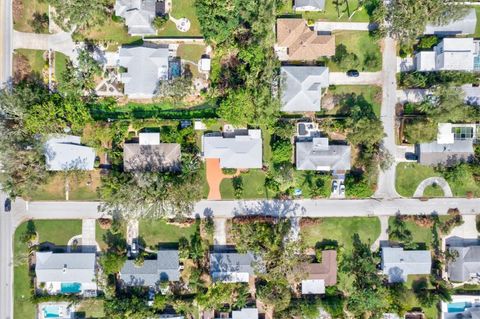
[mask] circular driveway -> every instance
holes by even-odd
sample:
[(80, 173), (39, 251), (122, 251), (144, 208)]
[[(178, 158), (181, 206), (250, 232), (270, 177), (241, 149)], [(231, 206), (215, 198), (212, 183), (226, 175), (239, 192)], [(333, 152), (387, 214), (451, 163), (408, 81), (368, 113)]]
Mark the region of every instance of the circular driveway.
[(431, 177), (424, 180), (420, 183), (415, 191), (413, 198), (414, 197), (422, 197), (426, 187), (436, 185), (442, 188), (442, 189), (444, 193), (444, 197), (453, 197), (453, 194), (450, 187), (448, 183), (444, 178), (440, 177)]

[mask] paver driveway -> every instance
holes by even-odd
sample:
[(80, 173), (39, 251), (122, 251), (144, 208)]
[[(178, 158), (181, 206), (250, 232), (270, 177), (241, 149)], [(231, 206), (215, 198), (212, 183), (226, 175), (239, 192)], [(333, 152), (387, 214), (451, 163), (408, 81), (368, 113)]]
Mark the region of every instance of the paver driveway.
[(223, 173), (220, 164), (220, 159), (208, 158), (210, 159), (206, 159), (206, 175), (207, 181), (209, 188), (208, 200), (221, 200), (220, 185), (224, 178), (232, 178), (240, 174), (239, 170), (237, 170), (236, 174), (232, 175), (227, 175)]

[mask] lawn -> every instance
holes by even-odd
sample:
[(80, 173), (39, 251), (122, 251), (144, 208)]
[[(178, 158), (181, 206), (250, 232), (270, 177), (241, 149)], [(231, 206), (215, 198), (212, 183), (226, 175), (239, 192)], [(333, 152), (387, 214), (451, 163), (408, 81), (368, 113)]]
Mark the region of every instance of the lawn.
[(195, 0), (172, 0), (172, 9), (169, 15), (176, 19), (187, 18), (191, 21), (191, 26), (188, 32), (181, 32), (177, 29), (175, 24), (170, 20), (166, 23), (164, 28), (158, 32), (158, 36), (165, 37), (178, 37), (201, 36), (200, 24), (196, 14), (195, 4), (194, 6)]
[(376, 217), (352, 217), (346, 218), (338, 217), (330, 217), (328, 218), (320, 218), (316, 224), (303, 226), (301, 230), (302, 237), (307, 245), (312, 247), (323, 240), (336, 240), (340, 246), (342, 246), (347, 250), (352, 250), (352, 235), (358, 233), (362, 242), (368, 242), (371, 244), (380, 236), (380, 220)]
[(205, 45), (199, 44), (180, 44), (177, 50), (177, 54), (181, 59), (190, 61), (197, 64), (201, 57), (205, 52)]
[[(246, 172), (242, 172), (240, 176), (243, 186), (243, 193), (241, 197), (243, 199), (262, 199), (269, 198), (269, 195), (264, 185), (265, 183), (265, 172), (259, 169), (251, 169)], [(233, 179), (229, 178), (225, 178), (221, 183), (220, 188), (222, 199), (235, 199), (233, 183)]]
[[(348, 52), (356, 54), (358, 58), (358, 66), (355, 68), (361, 71), (365, 71), (372, 72), (381, 71), (382, 65), (380, 47), (378, 41), (371, 37), (367, 31), (347, 31), (344, 30), (340, 31), (334, 31), (336, 46), (340, 44), (345, 45)], [(340, 66), (331, 60), (327, 60), (327, 64), (331, 72), (341, 72), (348, 71), (348, 68)], [(365, 59), (367, 55), (376, 55), (378, 63), (374, 68), (365, 66)]]
[[(15, 30), (25, 32), (33, 32), (33, 28), (30, 26), (30, 22), (33, 18), (33, 13), (38, 13), (42, 14), (47, 13), (48, 15), (48, 5), (47, 1), (35, 0), (15, 0), (13, 8), (13, 25)], [(16, 4), (21, 4), (21, 6), (17, 7)]]
[[(362, 7), (352, 15), (352, 13), (358, 8), (360, 0), (350, 0), (343, 2), (339, 5), (338, 10), (335, 4), (335, 0), (325, 0), (325, 10), (322, 12), (298, 12), (306, 19), (337, 21), (366, 22), (369, 22), (369, 16), (367, 12), (364, 7)], [(285, 15), (294, 14), (292, 5), (292, 1), (285, 1), (283, 6), (280, 10), (279, 15)]]
[(480, 6), (474, 6), (474, 7), (476, 11), (477, 20), (475, 32), (474, 37), (476, 38), (480, 38), (480, 23), (478, 22), (480, 18)]
[(195, 225), (193, 224), (188, 227), (181, 227), (174, 225), (169, 224), (165, 221), (160, 219), (156, 220), (150, 219), (141, 219), (139, 222), (139, 236), (142, 237), (148, 247), (155, 246), (160, 243), (168, 244), (177, 243), (180, 237), (184, 237), (189, 238), (194, 233), (195, 229)]
[[(48, 241), (60, 245), (66, 245), (70, 238), (81, 233), (81, 220), (36, 220), (34, 224), (38, 234), (40, 242)], [(14, 318), (31, 319), (35, 318), (35, 305), (30, 300), (30, 279), (28, 275), (28, 267), (25, 265), (15, 265), (14, 270)], [(21, 254), (27, 252), (27, 248), (26, 244), (22, 242), (21, 237), (27, 227), (27, 221), (17, 228), (14, 237), (14, 252), (15, 260)]]
[[(413, 221), (408, 220), (404, 222), (406, 227), (412, 234), (412, 242), (415, 243), (425, 244), (426, 248), (430, 248), (432, 244), (433, 236), (432, 231), (430, 227), (422, 227), (418, 225)], [(438, 216), (441, 222), (448, 220), (449, 216)], [(388, 223), (389, 221), (389, 227), (392, 227), (395, 217), (390, 217)]]
[(31, 71), (37, 73), (41, 75), (44, 68), (47, 62), (44, 58), (44, 55), (45, 51), (41, 50), (20, 49), (16, 49), (14, 54), (18, 54), (24, 56), (29, 62), (30, 68), (31, 66)]
[(102, 300), (90, 299), (84, 299), (77, 307), (75, 313), (75, 318), (84, 318), (93, 319), (104, 318), (104, 301)]
[[(294, 170), (295, 188), (302, 190), (302, 197), (305, 198), (320, 197), (327, 198), (331, 195), (332, 180), (332, 176), (329, 174), (323, 174), (318, 172), (310, 171), (306, 171)], [(314, 188), (317, 189), (315, 192)]]
[(65, 55), (64, 54), (59, 52), (55, 52), (55, 79), (57, 83), (61, 81), (62, 77), (62, 75), (66, 70), (67, 64), (69, 60), (69, 58)]
[[(378, 118), (380, 116), (381, 110), (382, 88), (378, 86), (370, 85), (338, 85), (330, 88), (327, 94), (337, 96), (344, 96), (346, 97), (354, 95), (358, 97), (363, 97), (365, 101), (372, 105), (374, 111)], [(348, 105), (342, 106), (338, 105), (331, 110), (325, 111), (325, 114), (340, 115), (349, 114), (350, 111)]]

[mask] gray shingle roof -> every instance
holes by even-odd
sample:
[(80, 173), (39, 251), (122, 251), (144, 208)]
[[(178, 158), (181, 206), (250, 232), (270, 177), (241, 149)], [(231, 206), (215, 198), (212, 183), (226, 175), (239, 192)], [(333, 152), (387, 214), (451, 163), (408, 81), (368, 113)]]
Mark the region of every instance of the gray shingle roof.
[(156, 46), (149, 44), (144, 44), (143, 46), (129, 47), (122, 47), (119, 52), (119, 65), (127, 69), (127, 72), (121, 74), (121, 82), (124, 83), (124, 93), (132, 98), (151, 98), (155, 94), (159, 80), (168, 80), (169, 56), (169, 52), (168, 45)]
[(44, 146), (44, 152), (46, 160), (46, 164), (47, 170), (53, 171), (78, 170), (93, 170), (95, 159), (95, 151), (93, 148), (81, 145), (81, 138), (78, 136), (64, 135), (57, 135), (48, 139)]
[(64, 253), (42, 252), (36, 252), (36, 262), (35, 269), (37, 280), (40, 282), (60, 282), (69, 283), (73, 282), (84, 283), (89, 283), (95, 280), (95, 269), (96, 255), (93, 253)]
[(214, 281), (230, 281), (232, 277), (236, 274), (242, 273), (243, 274), (254, 275), (253, 265), (258, 259), (251, 253), (242, 254), (238, 253), (211, 253), (210, 256), (210, 271)]
[(223, 168), (262, 168), (262, 143), (261, 130), (249, 130), (244, 132), (241, 134), (237, 134), (238, 131), (232, 136), (217, 134), (205, 134), (202, 138), (202, 146), (204, 158), (216, 158), (220, 159), (220, 166)]
[(157, 145), (143, 145), (130, 143), (126, 143), (124, 146), (124, 153), (123, 157), (124, 163), (124, 171), (131, 171), (176, 171), (180, 169), (181, 153), (181, 149), (180, 144), (174, 143), (161, 143)]
[(437, 142), (425, 143), (419, 144), (417, 154), (418, 152), (418, 157), (419, 163), (426, 165), (436, 165), (440, 164), (450, 166), (454, 165), (462, 161), (468, 161), (472, 160), (474, 153), (472, 140), (455, 140), (453, 144), (438, 144)]
[(122, 281), (128, 286), (157, 286), (162, 281), (178, 281), (180, 277), (179, 266), (179, 255), (178, 250), (161, 250), (163, 251), (158, 251), (156, 260), (145, 260), (142, 266), (138, 267), (135, 265), (134, 260), (127, 260), (119, 274)]
[(114, 7), (116, 16), (124, 17), (125, 23), (128, 27), (128, 33), (132, 35), (155, 35), (156, 31), (152, 24), (152, 22), (156, 14), (156, 0), (117, 0)]
[(351, 145), (328, 145), (328, 138), (316, 138), (311, 141), (296, 141), (296, 166), (297, 170), (337, 171), (344, 170), (349, 170), (351, 167)]
[(462, 19), (452, 21), (445, 25), (441, 25), (427, 24), (424, 34), (450, 35), (461, 34), (475, 34), (476, 22), (477, 22), (476, 11), (475, 9), (470, 9), (465, 17), (461, 18)]
[(329, 68), (318, 66), (285, 66), (281, 68), (281, 86), (282, 94), (281, 98), (282, 106), (282, 111), (289, 112), (301, 112), (320, 111), (320, 104), (322, 91), (322, 88), (327, 88), (329, 85)]
[(325, 0), (295, 0), (294, 3), (294, 9), (298, 9), (307, 8), (311, 10), (316, 10), (314, 9), (320, 10), (324, 10), (325, 6)]
[(399, 282), (406, 282), (408, 275), (429, 275), (431, 271), (431, 252), (427, 250), (408, 251), (404, 251), (403, 248), (398, 248), (384, 247), (382, 250), (382, 269), (384, 274), (388, 276), (388, 280), (390, 283)]
[(468, 247), (450, 247), (449, 250), (458, 252), (458, 257), (452, 262), (448, 263), (448, 274), (451, 281), (455, 281), (460, 282), (466, 281), (470, 279), (470, 274), (475, 273), (480, 273), (480, 246), (470, 246)]

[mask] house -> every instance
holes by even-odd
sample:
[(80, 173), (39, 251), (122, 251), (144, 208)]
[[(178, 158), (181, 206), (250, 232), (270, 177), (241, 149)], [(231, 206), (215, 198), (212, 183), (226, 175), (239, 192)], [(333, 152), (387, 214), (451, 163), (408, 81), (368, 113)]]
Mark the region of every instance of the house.
[(343, 171), (350, 170), (351, 166), (351, 145), (330, 145), (327, 137), (315, 137), (309, 140), (296, 140), (296, 166), (297, 170), (333, 171)]
[(408, 275), (430, 275), (432, 260), (430, 251), (426, 250), (404, 251), (404, 248), (382, 247), (382, 258), (381, 267), (384, 275), (388, 276), (388, 282), (391, 283), (406, 282)]
[(294, 0), (293, 10), (297, 11), (323, 11), (325, 8), (325, 0)]
[(124, 18), (130, 35), (136, 35), (140, 36), (149, 35), (156, 35), (156, 30), (152, 25), (154, 18), (165, 14), (165, 5), (164, 1), (158, 2), (155, 0), (116, 0), (114, 7), (115, 15)]
[(283, 66), (281, 69), (281, 100), (282, 106), (281, 110), (285, 112), (313, 112), (320, 111), (321, 107), (321, 98), (324, 92), (329, 86), (329, 68), (318, 66)]
[(139, 134), (139, 138), (138, 143), (125, 143), (123, 151), (124, 171), (146, 171), (150, 172), (171, 171), (176, 171), (180, 170), (181, 158), (181, 146), (177, 143), (160, 143), (160, 133), (148, 133), (144, 132)]
[(444, 38), (438, 45), (433, 48), (433, 51), (421, 51), (415, 54), (414, 63), (417, 71), (443, 71), (447, 70), (466, 71), (473, 71), (479, 68), (479, 42), (474, 40), (473, 38)]
[(121, 47), (119, 51), (119, 66), (127, 70), (120, 74), (120, 80), (124, 85), (124, 94), (131, 98), (152, 98), (156, 93), (159, 81), (169, 80), (170, 53), (168, 45), (154, 45), (146, 43), (141, 46), (135, 46)]
[(254, 254), (249, 252), (244, 254), (233, 252), (219, 252), (210, 254), (210, 270), (213, 281), (217, 281), (230, 283), (249, 282), (250, 278), (254, 275), (254, 265), (259, 259)]
[(222, 168), (239, 168), (243, 169), (254, 168), (262, 168), (262, 143), (261, 130), (255, 129), (244, 129), (240, 130), (234, 130), (230, 132), (204, 134), (202, 137), (202, 147), (203, 157), (207, 159), (219, 159), (221, 169)]
[(335, 285), (337, 282), (337, 252), (334, 250), (323, 250), (322, 253), (322, 258), (321, 263), (310, 263), (305, 265), (305, 271), (308, 276), (306, 280), (302, 280), (302, 294), (325, 294), (325, 287)]
[(180, 277), (180, 271), (179, 254), (178, 250), (159, 250), (155, 260), (144, 260), (143, 264), (140, 266), (135, 265), (135, 260), (127, 260), (119, 273), (120, 280), (127, 286), (136, 286), (153, 287), (158, 288), (161, 282), (170, 281), (179, 281)]
[(318, 31), (315, 31), (307, 25), (307, 21), (303, 19), (297, 19), (282, 18), (277, 19), (276, 30), (276, 37), (277, 42), (275, 48), (278, 58), (282, 61), (311, 61), (316, 60), (321, 57), (329, 57), (335, 55), (335, 36), (330, 34), (324, 34)]
[(86, 170), (93, 170), (95, 161), (95, 151), (93, 148), (85, 146), (81, 144), (81, 137), (69, 135), (57, 135), (55, 136), (51, 136), (44, 145), (44, 153), (46, 161), (46, 169), (50, 171)]
[(438, 125), (437, 140), (429, 143), (422, 143), (416, 146), (416, 153), (418, 157), (418, 163), (425, 165), (437, 165), (452, 166), (458, 163), (471, 161), (474, 157), (474, 150), (473, 143), (476, 136), (476, 124), (463, 124), (439, 123)]
[(46, 289), (49, 294), (65, 294), (80, 293), (89, 296), (95, 296), (97, 291), (96, 274), (96, 257), (95, 253), (56, 253), (50, 251), (46, 252), (36, 252), (35, 256), (36, 258), (35, 270), (37, 286), (40, 288)]
[(454, 260), (449, 262), (447, 266), (447, 270), (448, 276), (450, 281), (457, 282), (464, 282), (469, 281), (474, 278), (478, 278), (478, 274), (480, 273), (480, 246), (476, 245), (470, 246), (451, 246), (448, 248), (452, 254), (455, 254), (456, 256)]
[(256, 308), (243, 308), (240, 310), (236, 310), (232, 311), (232, 319), (258, 319), (259, 315), (258, 309)]
[(429, 35), (437, 35), (441, 36), (456, 35), (466, 35), (475, 33), (476, 25), (477, 21), (476, 10), (473, 8), (468, 10), (468, 13), (463, 17), (457, 20), (453, 20), (450, 22), (444, 25), (427, 24), (425, 29), (424, 34)]

